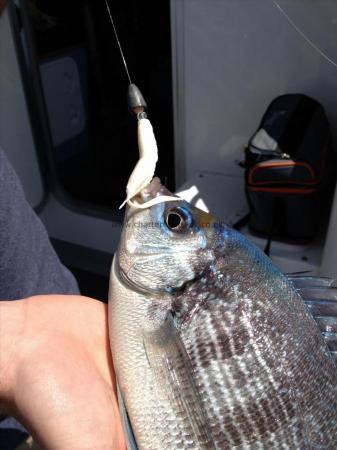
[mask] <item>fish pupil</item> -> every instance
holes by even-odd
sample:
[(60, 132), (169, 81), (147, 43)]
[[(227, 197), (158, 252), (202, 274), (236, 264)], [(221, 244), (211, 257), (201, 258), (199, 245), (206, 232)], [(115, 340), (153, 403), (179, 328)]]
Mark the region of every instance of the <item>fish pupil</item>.
[(167, 224), (169, 227), (169, 228), (173, 229), (177, 228), (181, 225), (182, 219), (180, 215), (176, 213), (170, 213), (167, 218)]
[(186, 222), (186, 218), (184, 212), (178, 209), (174, 209), (169, 211), (166, 215), (165, 221), (168, 228), (174, 231), (176, 231), (181, 230), (184, 226)]

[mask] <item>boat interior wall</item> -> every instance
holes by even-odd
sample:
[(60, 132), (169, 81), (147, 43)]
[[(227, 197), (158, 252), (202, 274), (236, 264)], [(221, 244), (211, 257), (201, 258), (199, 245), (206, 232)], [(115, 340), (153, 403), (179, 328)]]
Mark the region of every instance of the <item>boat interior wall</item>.
[[(325, 108), (331, 126), (335, 148), (337, 143), (337, 80), (337, 3), (333, 0), (308, 2), (304, 0), (251, 1), (215, 0), (208, 2), (201, 0), (171, 0), (171, 19), (173, 46), (174, 103), (175, 125), (176, 178), (185, 193), (197, 188), (198, 194), (195, 198), (200, 204), (200, 199), (218, 215), (225, 218), (242, 217), (248, 210), (243, 192), (243, 170), (237, 163), (243, 160), (243, 150), (250, 136), (254, 133), (265, 110), (272, 99), (284, 93), (304, 93), (318, 100)], [(304, 246), (291, 246), (274, 242), (271, 249), (271, 258), (285, 271), (307, 270), (337, 276), (337, 264), (335, 246), (337, 227), (337, 197), (334, 203), (327, 240), (325, 246), (325, 229), (312, 244)], [(265, 248), (265, 241), (251, 236), (247, 229), (241, 229), (261, 248)], [(234, 193), (236, 202), (226, 201)], [(212, 196), (215, 190), (219, 193), (215, 200)]]
[(210, 1), (198, 0), (172, 0), (173, 6), (172, 29), (178, 29), (178, 41), (173, 48), (174, 73), (178, 73), (175, 95), (179, 97), (179, 103), (175, 102), (175, 107), (180, 109), (177, 115), (184, 125), (175, 130), (178, 132), (176, 149), (184, 153), (176, 156), (176, 161), (180, 166), (182, 157), (185, 170), (178, 180), (178, 185), (190, 178), (200, 170), (236, 176), (243, 176), (234, 161), (239, 158), (245, 144), (255, 130), (264, 111), (273, 98), (284, 93), (305, 93), (322, 103), (327, 112), (336, 142), (337, 140), (337, 84), (337, 3), (333, 0), (316, 1), (298, 0), (266, 0), (252, 1), (214, 0)]

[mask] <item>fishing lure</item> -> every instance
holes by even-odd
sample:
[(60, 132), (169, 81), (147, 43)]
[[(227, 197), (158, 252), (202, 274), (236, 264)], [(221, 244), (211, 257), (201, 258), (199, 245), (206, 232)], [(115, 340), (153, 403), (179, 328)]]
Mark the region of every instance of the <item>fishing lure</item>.
[(144, 200), (144, 196), (140, 195), (153, 179), (158, 159), (158, 148), (152, 126), (145, 111), (147, 106), (143, 96), (138, 88), (132, 81), (118, 35), (111, 12), (109, 5), (107, 0), (105, 0), (106, 6), (118, 46), (129, 83), (128, 92), (128, 102), (130, 111), (137, 116), (138, 122), (138, 137), (139, 159), (134, 169), (129, 178), (126, 189), (126, 198), (119, 208), (122, 209), (127, 204), (136, 208), (144, 209), (159, 203), (170, 201), (178, 201), (179, 197), (163, 195), (153, 198), (147, 202)]
[[(146, 198), (149, 194), (148, 190), (154, 175), (158, 158), (158, 148), (152, 126), (146, 114), (145, 110), (147, 107), (146, 103), (140, 91), (136, 85), (131, 83), (128, 88), (128, 102), (130, 111), (137, 116), (138, 122), (138, 137), (139, 159), (134, 169), (129, 178), (126, 189), (127, 197), (120, 207), (120, 210), (126, 203), (136, 208), (145, 209), (159, 203), (170, 201), (176, 201), (180, 198), (173, 196), (161, 195), (146, 201)], [(159, 183), (159, 181), (155, 185)]]

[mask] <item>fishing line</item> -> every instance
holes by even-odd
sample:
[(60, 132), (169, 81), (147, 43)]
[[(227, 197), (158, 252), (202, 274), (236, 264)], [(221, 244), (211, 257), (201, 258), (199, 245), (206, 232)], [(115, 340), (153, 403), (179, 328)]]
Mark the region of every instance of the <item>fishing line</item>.
[[(150, 122), (146, 119), (146, 115), (140, 119), (140, 113), (138, 116), (138, 132), (141, 139), (138, 136), (138, 142), (142, 142), (141, 146), (143, 152), (140, 153), (140, 158), (136, 166), (129, 179), (128, 186), (129, 187), (130, 180), (135, 172), (138, 177), (138, 183), (139, 181), (139, 176), (145, 176), (146, 181), (147, 174), (137, 173), (138, 163), (141, 162), (143, 157), (147, 156), (150, 162), (156, 164), (157, 158), (158, 151), (155, 139)], [(131, 201), (143, 188), (141, 187), (138, 192), (134, 192), (133, 196), (125, 200), (119, 208), (120, 209), (127, 203), (131, 206), (143, 209), (148, 208), (156, 204), (171, 201), (182, 201), (182, 199), (178, 197), (168, 196), (165, 195), (154, 198), (146, 202), (141, 204), (136, 201)], [(109, 5), (108, 0), (105, 0), (106, 9), (107, 9), (121, 56), (130, 85), (131, 86), (138, 91), (138, 89), (132, 82), (119, 38)], [(140, 96), (143, 103), (138, 103), (141, 99), (137, 98), (137, 106), (141, 107), (143, 112), (146, 104), (139, 91), (137, 95)], [(145, 133), (146, 129), (144, 124), (148, 123), (149, 124), (147, 132)], [(152, 179), (155, 168), (154, 169), (150, 179)], [(139, 124), (142, 122), (143, 124), (140, 128)], [(154, 160), (154, 155), (156, 159)]]
[(105, 0), (106, 7), (110, 18), (111, 23), (113, 27), (114, 32), (117, 42), (122, 59), (126, 72), (128, 79), (130, 84), (132, 84), (131, 78), (129, 73), (126, 61), (124, 55), (121, 45), (113, 19), (109, 5), (107, 0)]
[(335, 67), (337, 68), (337, 63), (333, 60), (316, 45), (295, 23), (285, 11), (279, 4), (276, 0), (272, 0), (275, 7), (279, 10), (290, 24), (305, 41), (317, 52), (326, 60)]

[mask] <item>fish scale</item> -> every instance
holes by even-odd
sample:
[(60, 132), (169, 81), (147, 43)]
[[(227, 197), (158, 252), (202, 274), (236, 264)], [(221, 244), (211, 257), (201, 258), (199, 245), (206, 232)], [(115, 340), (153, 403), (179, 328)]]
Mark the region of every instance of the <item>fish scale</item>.
[[(256, 292), (252, 295), (256, 298), (251, 302), (243, 295), (241, 301), (247, 310), (247, 304), (252, 309), (251, 314), (256, 314), (255, 327), (251, 327), (252, 320), (245, 326), (242, 322), (238, 329), (242, 332), (246, 329), (252, 342), (260, 343), (255, 348), (249, 347), (244, 354), (239, 356), (239, 362), (233, 345), (225, 348), (221, 355), (221, 349), (217, 349), (217, 353), (204, 351), (210, 348), (207, 343), (212, 342), (218, 343), (213, 336), (221, 336), (230, 334), (233, 330), (233, 323), (229, 324), (229, 330), (223, 330), (229, 321), (223, 306), (232, 302), (234, 298), (241, 295), (237, 284), (232, 292), (227, 293), (228, 299), (220, 294), (226, 292), (225, 286), (220, 286), (217, 296), (217, 302), (212, 302), (211, 305), (216, 305), (216, 311), (210, 306), (208, 302), (204, 303), (206, 312), (206, 316), (199, 314), (197, 320), (191, 320), (191, 326), (184, 326), (182, 333), (182, 339), (187, 343), (187, 352), (195, 366), (194, 368), (201, 384), (210, 378), (211, 382), (204, 391), (208, 398), (212, 397), (218, 400), (219, 411), (223, 414), (226, 407), (220, 405), (226, 405), (229, 399), (239, 398), (239, 404), (242, 409), (241, 422), (252, 425), (251, 417), (255, 414), (259, 417), (259, 421), (255, 419), (256, 429), (251, 432), (251, 426), (247, 428), (250, 440), (256, 436), (262, 439), (267, 438), (265, 446), (275, 443), (275, 448), (279, 448), (279, 441), (284, 442), (284, 436), (282, 440), (279, 436), (285, 434), (281, 428), (280, 434), (270, 433), (272, 423), (269, 424), (269, 437), (264, 431), (267, 421), (263, 420), (265, 407), (261, 409), (256, 404), (257, 398), (262, 399), (262, 392), (250, 385), (248, 376), (254, 376), (254, 372), (261, 372), (256, 379), (261, 379), (261, 374), (263, 369), (269, 372), (271, 387), (276, 394), (275, 401), (281, 398), (276, 388), (275, 367), (277, 363), (276, 359), (265, 358), (261, 352), (276, 352), (282, 355), (284, 348), (281, 330), (289, 329), (289, 316), (285, 314), (284, 309), (287, 304), (297, 323), (300, 322), (303, 327), (306, 323), (310, 329), (307, 346), (301, 344), (300, 350), (296, 350), (297, 346), (295, 342), (293, 346), (296, 349), (294, 370), (299, 361), (303, 364), (291, 375), (292, 379), (303, 379), (302, 392), (305, 398), (305, 404), (302, 408), (309, 411), (317, 411), (316, 417), (311, 416), (311, 424), (322, 431), (317, 431), (316, 441), (318, 446), (321, 440), (320, 434), (325, 428), (329, 428), (336, 419), (336, 412), (330, 413), (324, 408), (324, 404), (330, 404), (321, 392), (321, 401), (319, 395), (316, 401), (306, 398), (305, 381), (307, 376), (311, 381), (310, 385), (311, 393), (314, 384), (317, 390), (322, 382), (329, 393), (329, 388), (321, 373), (321, 368), (317, 368), (320, 352), (324, 354), (326, 350), (323, 344), (318, 348), (318, 355), (313, 354), (305, 347), (310, 347), (312, 339), (312, 322), (303, 306), (301, 301), (280, 276), (277, 284), (285, 284), (285, 291), (282, 301), (282, 308), (277, 314), (275, 321), (270, 324), (266, 323), (265, 318), (269, 316), (266, 311), (269, 305), (257, 300), (260, 296), (265, 299), (265, 291), (268, 287), (264, 285), (263, 295)], [(243, 432), (239, 432), (233, 422), (240, 424), (240, 417), (234, 416), (231, 425), (227, 422), (226, 431), (223, 435), (223, 439), (218, 441), (219, 448), (232, 448), (236, 446), (240, 448), (255, 448), (247, 446), (248, 442)], [(282, 429), (286, 428), (289, 435), (288, 442), (294, 442), (289, 448), (307, 448), (308, 444), (304, 435), (299, 435), (299, 424), (298, 420), (290, 425), (283, 419)], [(278, 409), (274, 407), (268, 408), (274, 416), (275, 422), (280, 421), (287, 414), (290, 420), (289, 410), (293, 413), (296, 406), (296, 400), (287, 398), (288, 402), (282, 401)], [(249, 384), (246, 394), (241, 385), (237, 390), (235, 381), (227, 382), (232, 379), (232, 374), (238, 373), (237, 365), (245, 375), (245, 382)], [(224, 369), (220, 374), (208, 368), (211, 360), (216, 356), (216, 362)], [(214, 419), (214, 410), (208, 410), (208, 414), (211, 421), (221, 424), (220, 414)], [(246, 354), (252, 352), (255, 356), (253, 364), (250, 368)], [(217, 278), (213, 271), (209, 275), (210, 279), (206, 286), (215, 286), (213, 278)], [(202, 362), (194, 362), (201, 358), (207, 361), (207, 370), (201, 370)], [(273, 335), (268, 328), (275, 323), (277, 327), (277, 336)], [(286, 349), (287, 366), (289, 366), (293, 354)], [(226, 272), (228, 276), (230, 269), (225, 263), (223, 268), (219, 268), (219, 273)], [(210, 388), (211, 383), (222, 387), (213, 393)], [(199, 292), (204, 284), (194, 283), (194, 289)], [(208, 336), (203, 335), (200, 330), (204, 323)], [(258, 333), (260, 339), (255, 341), (253, 333)], [(219, 331), (213, 328), (219, 324), (223, 327)], [(273, 339), (272, 348), (268, 345), (268, 339)], [(254, 266), (254, 261), (248, 261), (244, 264)], [(226, 365), (221, 364), (221, 356), (226, 360)], [(234, 321), (241, 322), (240, 317), (234, 316)], [(274, 395), (271, 390), (265, 398)], [(332, 370), (330, 364), (326, 365), (327, 370)], [(260, 382), (264, 391), (266, 383)], [(230, 408), (228, 404), (229, 410), (238, 409), (239, 406)], [(328, 444), (333, 448), (334, 440)], [(245, 406), (245, 399), (251, 402)], [(287, 342), (287, 346), (291, 348), (291, 342)], [(181, 294), (185, 302), (187, 297)], [(194, 345), (200, 341), (202, 345)], [(205, 406), (207, 412), (207, 401), (205, 401)], [(228, 429), (232, 431), (228, 437)], [(224, 440), (227, 433), (228, 441)], [(207, 315), (212, 319), (207, 321)], [(322, 365), (325, 362), (320, 357)], [(281, 339), (277, 343), (278, 335)], [(236, 265), (236, 271), (240, 271)], [(280, 296), (280, 290), (276, 291)], [(318, 411), (324, 411), (318, 415)], [(228, 360), (234, 359), (233, 363)], [(188, 343), (193, 343), (189, 347)], [(229, 389), (226, 388), (229, 383)], [(313, 431), (309, 433), (314, 435)], [(316, 390), (316, 394), (320, 391)]]
[[(240, 234), (184, 202), (163, 202), (141, 211), (128, 208), (119, 248), (113, 263), (109, 296), (110, 338), (117, 378), (139, 449), (200, 449), (247, 449), (319, 449), (334, 450), (337, 439), (337, 371), (319, 329), (293, 284), (272, 265), (271, 261)], [(179, 230), (170, 230), (164, 218), (178, 210), (182, 217), (189, 216)]]

